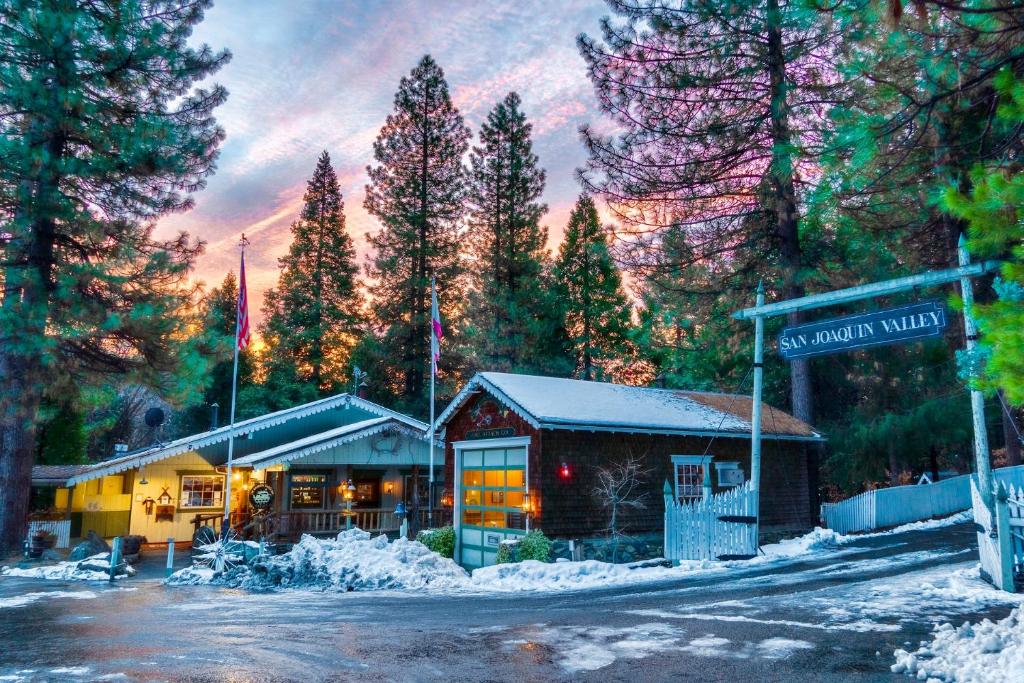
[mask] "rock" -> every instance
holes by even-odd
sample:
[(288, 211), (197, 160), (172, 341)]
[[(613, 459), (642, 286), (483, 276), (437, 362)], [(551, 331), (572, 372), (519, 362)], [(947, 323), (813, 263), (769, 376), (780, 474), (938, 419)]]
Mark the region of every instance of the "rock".
[(63, 555), (59, 552), (51, 549), (47, 549), (43, 551), (40, 559), (44, 561), (55, 562), (63, 561), (64, 559)]
[(90, 530), (85, 540), (78, 544), (72, 551), (68, 559), (70, 561), (80, 561), (98, 554), (105, 553), (109, 553), (111, 549), (104, 539), (98, 536), (94, 531)]
[(122, 537), (122, 556), (128, 562), (134, 564), (141, 558), (141, 545), (147, 542), (146, 537), (139, 535), (130, 535)]

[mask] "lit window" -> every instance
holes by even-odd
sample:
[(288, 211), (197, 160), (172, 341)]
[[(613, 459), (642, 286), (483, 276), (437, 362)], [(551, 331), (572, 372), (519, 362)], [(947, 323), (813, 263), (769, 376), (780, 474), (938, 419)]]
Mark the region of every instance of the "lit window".
[(224, 504), (224, 477), (219, 475), (182, 475), (181, 483), (180, 508), (222, 508)]

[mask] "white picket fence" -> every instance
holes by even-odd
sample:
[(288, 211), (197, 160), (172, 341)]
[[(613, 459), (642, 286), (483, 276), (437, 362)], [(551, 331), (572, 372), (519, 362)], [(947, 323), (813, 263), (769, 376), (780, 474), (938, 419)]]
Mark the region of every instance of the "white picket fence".
[(674, 561), (753, 556), (757, 551), (757, 496), (748, 482), (744, 485), (691, 503), (678, 503), (667, 488), (665, 498), (664, 550), (666, 559)]
[(40, 531), (48, 532), (56, 537), (55, 548), (63, 549), (70, 547), (70, 536), (71, 520), (53, 520), (49, 521), (35, 520), (29, 522), (28, 533), (29, 540), (34, 535)]
[[(889, 487), (866, 492), (837, 503), (824, 503), (821, 507), (821, 517), (826, 527), (841, 534), (879, 529), (948, 515), (971, 508), (970, 475), (962, 475), (934, 483)], [(993, 473), (996, 481), (1007, 485), (1024, 486), (1024, 465), (997, 469)]]
[(998, 588), (1010, 592), (1016, 592), (1017, 584), (1024, 584), (1024, 489), (1012, 484), (1008, 486), (998, 483), (992, 497), (993, 510), (983, 502), (976, 479), (971, 477), (972, 504), (977, 536), (982, 576)]

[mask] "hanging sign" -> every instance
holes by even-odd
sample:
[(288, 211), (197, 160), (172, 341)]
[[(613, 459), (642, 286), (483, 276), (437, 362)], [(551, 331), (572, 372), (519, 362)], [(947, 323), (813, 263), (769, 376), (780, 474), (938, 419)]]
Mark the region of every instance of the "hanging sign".
[(947, 324), (944, 305), (936, 301), (927, 301), (911, 305), (826, 320), (787, 328), (778, 336), (778, 349), (781, 356), (788, 360), (828, 354), (868, 347), (898, 343), (938, 336)]
[(250, 505), (254, 509), (260, 511), (266, 510), (270, 508), (274, 500), (274, 492), (271, 486), (264, 483), (258, 483), (251, 488), (248, 496)]

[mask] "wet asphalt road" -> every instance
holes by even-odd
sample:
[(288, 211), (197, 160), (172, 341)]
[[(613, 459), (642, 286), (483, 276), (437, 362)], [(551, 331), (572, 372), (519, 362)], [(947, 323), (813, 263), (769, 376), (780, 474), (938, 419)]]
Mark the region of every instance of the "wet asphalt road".
[(206, 587), (165, 587), (158, 579), (137, 577), (114, 586), (0, 578), (0, 603), (22, 595), (33, 601), (23, 606), (0, 608), (0, 681), (91, 681), (95, 680), (182, 681), (534, 681), (557, 680), (618, 681), (908, 681), (889, 672), (893, 650), (927, 640), (934, 622), (1004, 618), (1011, 603), (981, 605), (968, 600), (924, 598), (912, 592), (956, 570), (970, 568), (976, 560), (970, 525), (960, 526), (872, 538), (806, 560), (627, 588), (550, 595), (440, 596), (389, 593), (333, 594), (294, 592), (256, 594)]

